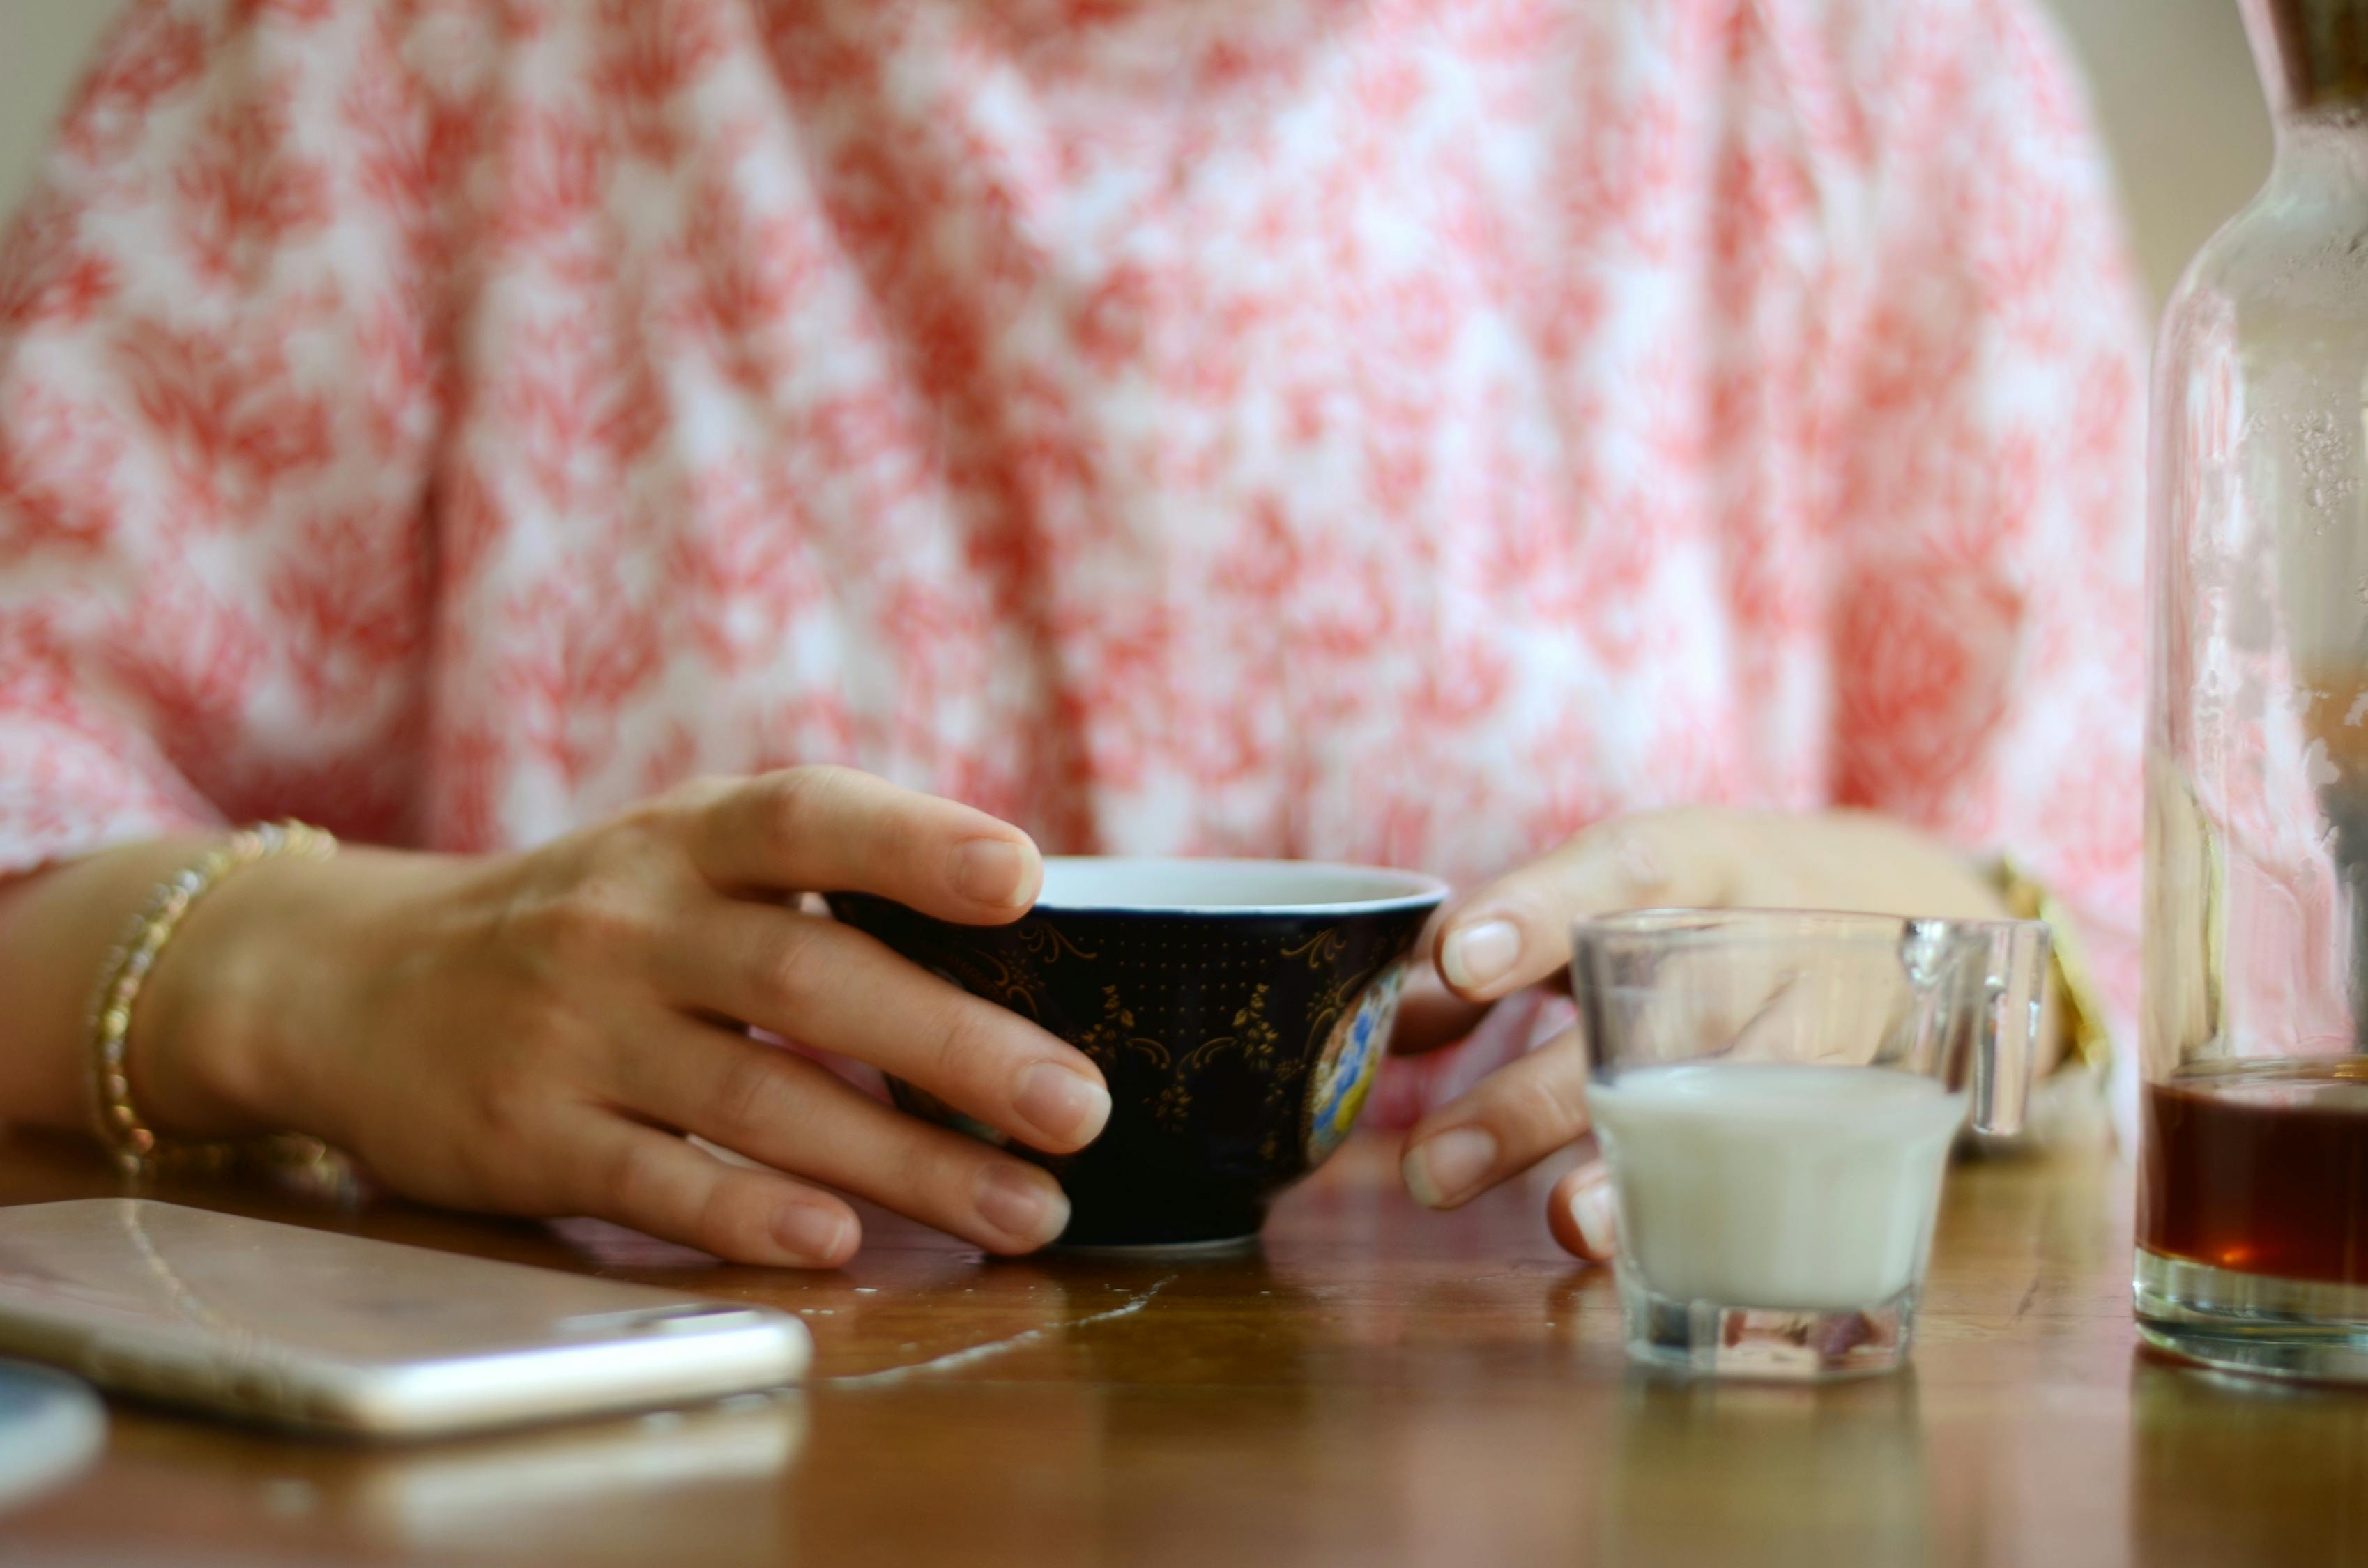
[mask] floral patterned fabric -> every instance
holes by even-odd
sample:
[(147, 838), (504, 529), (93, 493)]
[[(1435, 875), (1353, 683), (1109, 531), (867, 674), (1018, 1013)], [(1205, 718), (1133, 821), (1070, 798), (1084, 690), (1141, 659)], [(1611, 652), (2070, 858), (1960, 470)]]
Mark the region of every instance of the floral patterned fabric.
[[(0, 256), (0, 872), (194, 824), (293, 813), (368, 840), (476, 851), (533, 843), (692, 773), (844, 761), (1003, 813), (1054, 849), (1276, 855), (1401, 863), (1467, 881), (1501, 870), (1607, 814), (1683, 801), (1882, 807), (1981, 850), (2009, 849), (2089, 915), (2089, 947), (2129, 1000), (2139, 851), (2139, 330), (2098, 150), (2055, 41), (2011, 0), (161, 0), (138, 6), (105, 46)], [(1516, 1047), (1507, 1042), (1383, 1084), (1398, 1115)]]

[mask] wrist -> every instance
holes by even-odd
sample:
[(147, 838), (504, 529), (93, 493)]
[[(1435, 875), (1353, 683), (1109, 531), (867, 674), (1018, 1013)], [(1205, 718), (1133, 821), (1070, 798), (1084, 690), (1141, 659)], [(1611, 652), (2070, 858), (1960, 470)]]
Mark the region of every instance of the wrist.
[(302, 1004), (296, 945), (307, 928), (302, 911), (312, 884), (334, 877), (335, 863), (274, 858), (245, 867), (224, 880), (190, 911), (158, 955), (132, 1012), (126, 1053), (133, 1102), (153, 1130), (167, 1139), (232, 1139), (269, 1131), (302, 1130), (285, 1064), (294, 1058), (285, 1048), (294, 1009)]

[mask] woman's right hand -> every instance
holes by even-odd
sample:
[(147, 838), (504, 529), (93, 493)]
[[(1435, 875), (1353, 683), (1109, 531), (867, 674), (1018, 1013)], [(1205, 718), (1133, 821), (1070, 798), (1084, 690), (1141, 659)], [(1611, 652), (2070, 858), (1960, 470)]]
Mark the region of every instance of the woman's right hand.
[[(325, 863), (267, 862), (232, 879), (193, 911), (152, 978), (130, 1041), (136, 1094), (159, 1130), (216, 1134), (268, 1128), (309, 1131), (354, 1154), (391, 1189), (438, 1204), (528, 1215), (596, 1215), (746, 1263), (832, 1267), (855, 1252), (860, 1225), (836, 1188), (862, 1196), (997, 1253), (1026, 1253), (1060, 1233), (1068, 1204), (1043, 1168), (875, 1101), (810, 1059), (750, 1038), (742, 1025), (869, 1063), (1037, 1149), (1065, 1153), (1099, 1133), (1110, 1100), (1090, 1060), (1018, 1015), (968, 994), (849, 927), (796, 907), (799, 892), (860, 889), (953, 921), (995, 925), (1024, 914), (1041, 886), (1042, 862), (1026, 835), (983, 813), (843, 768), (804, 767), (739, 780), (699, 781), (533, 851), (483, 859), (349, 849)], [(743, 1154), (766, 1170), (715, 1159), (682, 1133)]]

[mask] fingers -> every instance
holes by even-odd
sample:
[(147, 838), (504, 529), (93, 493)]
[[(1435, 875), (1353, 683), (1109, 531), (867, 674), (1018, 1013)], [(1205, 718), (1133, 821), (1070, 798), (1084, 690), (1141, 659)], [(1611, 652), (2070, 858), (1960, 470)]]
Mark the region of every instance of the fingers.
[[(1410, 1194), (1429, 1208), (1452, 1210), (1579, 1138), (1590, 1126), (1585, 1101), (1586, 1058), (1577, 1030), (1570, 1030), (1491, 1075), (1467, 1094), (1419, 1123), (1411, 1132), (1401, 1172)], [(1576, 1256), (1599, 1263), (1611, 1258), (1617, 1241), (1616, 1210), (1607, 1167), (1598, 1157), (1566, 1175), (1556, 1184), (1548, 1200), (1548, 1227), (1560, 1245)]]
[(1464, 1095), (1424, 1119), (1409, 1133), (1401, 1172), (1409, 1192), (1426, 1207), (1453, 1209), (1566, 1145), (1589, 1129), (1585, 1094), (1586, 1059), (1575, 1028), (1494, 1073)]
[(637, 1110), (759, 1162), (855, 1193), (998, 1254), (1030, 1252), (1055, 1238), (1068, 1222), (1069, 1204), (1050, 1173), (971, 1138), (919, 1121), (865, 1096), (809, 1060), (727, 1031), (687, 1023), (677, 1036), (634, 1050), (621, 1065), (621, 1096)]
[(694, 862), (712, 883), (727, 891), (858, 891), (878, 893), (939, 918), (974, 924), (999, 924), (1015, 918), (1031, 905), (1042, 883), (1042, 861), (1031, 840), (1022, 832), (971, 807), (905, 789), (851, 768), (810, 767), (778, 771), (742, 782), (704, 785), (683, 797), (690, 811), (689, 845)]
[(585, 1199), (586, 1211), (660, 1237), (700, 1248), (734, 1262), (778, 1267), (833, 1267), (848, 1260), (860, 1241), (860, 1224), (843, 1200), (775, 1173), (734, 1168), (678, 1138), (586, 1106), (552, 1146), (572, 1151), (570, 1190)]
[(1671, 812), (1614, 821), (1583, 832), (1558, 850), (1473, 892), (1442, 922), (1435, 950), (1436, 967), (1450, 991), (1470, 1003), (1487, 1002), (1550, 977), (1567, 964), (1570, 955), (1569, 925), (1581, 916), (1622, 909), (1671, 905), (1710, 905), (1727, 902), (1728, 830), (1716, 812)]
[(1611, 1260), (1617, 1246), (1618, 1226), (1615, 1193), (1605, 1163), (1596, 1158), (1567, 1174), (1556, 1185), (1548, 1199), (1548, 1226), (1557, 1244), (1574, 1256), (1593, 1263)]
[(1108, 1119), (1110, 1098), (1091, 1060), (1016, 1013), (971, 994), (914, 965), (865, 934), (821, 917), (762, 903), (718, 901), (682, 914), (662, 960), (659, 983), (675, 1004), (700, 1013), (724, 1017), (858, 1060), (917, 1085), (967, 1115), (1048, 1153), (1068, 1153), (1093, 1140)]

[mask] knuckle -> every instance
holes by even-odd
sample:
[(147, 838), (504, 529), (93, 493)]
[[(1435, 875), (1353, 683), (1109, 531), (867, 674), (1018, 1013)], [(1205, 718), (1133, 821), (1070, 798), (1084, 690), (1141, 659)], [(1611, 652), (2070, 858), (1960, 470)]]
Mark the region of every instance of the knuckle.
[(648, 943), (653, 925), (645, 899), (632, 883), (608, 869), (590, 869), (558, 891), (530, 902), (511, 923), (512, 932), (529, 947), (563, 968), (609, 964)]
[(1687, 835), (1682, 812), (1669, 812), (1618, 818), (1591, 828), (1579, 841), (1579, 849), (1610, 902), (1620, 906), (1652, 903), (1675, 883), (1678, 860), (1686, 854)]
[(761, 1223), (757, 1221), (741, 1185), (728, 1178), (719, 1178), (712, 1185), (700, 1203), (693, 1225), (693, 1233), (700, 1245), (725, 1258), (760, 1256), (765, 1249)]
[(470, 1054), (465, 1070), (483, 1116), (499, 1137), (517, 1138), (546, 1116), (555, 1097), (569, 1094), (581, 1082), (599, 1035), (564, 993), (546, 987), (512, 991), (488, 1006), (484, 1015), (484, 1048)]
[(1469, 1107), (1471, 1119), (1491, 1129), (1508, 1157), (1524, 1161), (1538, 1158), (1574, 1141), (1591, 1127), (1582, 1071), (1550, 1070), (1531, 1058), (1476, 1088)]
[(646, 1225), (665, 1219), (666, 1164), (660, 1145), (648, 1139), (636, 1138), (622, 1143), (607, 1161), (598, 1177), (598, 1196), (608, 1214)]
[(752, 960), (750, 979), (754, 994), (780, 1005), (795, 1006), (814, 997), (828, 982), (833, 966), (829, 950), (831, 931), (825, 922), (811, 916), (801, 915), (781, 922), (780, 934), (760, 944)]
[(1634, 821), (1616, 824), (1607, 834), (1603, 847), (1604, 858), (1619, 885), (1631, 892), (1640, 894), (1656, 892), (1670, 881), (1668, 848), (1662, 844), (1661, 824)]
[(983, 1170), (998, 1161), (1010, 1158), (967, 1139), (962, 1145), (946, 1146), (934, 1140), (916, 1140), (918, 1146), (908, 1153), (903, 1179), (908, 1185), (903, 1206), (944, 1225), (958, 1225), (978, 1212), (977, 1194)]
[(1531, 1094), (1532, 1113), (1543, 1138), (1557, 1144), (1569, 1142), (1584, 1132), (1592, 1124), (1582, 1075), (1576, 1072), (1552, 1072), (1542, 1074)]
[(939, 1027), (934, 1031), (919, 1072), (927, 1083), (959, 1092), (992, 1077), (991, 1065), (1006, 1053), (1005, 1042), (988, 1006), (963, 995), (949, 1001)]
[(551, 1097), (553, 1086), (551, 1076), (538, 1065), (535, 1052), (523, 1052), (490, 1065), (482, 1080), (476, 1102), (484, 1147), (516, 1152), (532, 1144), (534, 1125)]
[(741, 1134), (761, 1132), (777, 1134), (796, 1116), (798, 1099), (782, 1063), (760, 1053), (744, 1052), (719, 1074), (712, 1087), (713, 1119), (719, 1131)]
[(887, 1187), (871, 1195), (896, 1210), (939, 1224), (956, 1223), (974, 1212), (976, 1183), (983, 1166), (1011, 1156), (996, 1153), (982, 1142), (939, 1128), (907, 1124), (894, 1131), (895, 1158), (886, 1167), (894, 1171)]
[(731, 793), (739, 782), (726, 775), (700, 774), (680, 781), (641, 803), (645, 814), (655, 818), (669, 818), (704, 809)]
[(846, 769), (823, 764), (789, 768), (771, 777), (765, 807), (758, 814), (768, 848), (786, 854), (810, 845), (815, 838), (843, 831), (842, 818), (852, 775)]
[(581, 884), (570, 903), (576, 924), (589, 935), (603, 941), (622, 944), (638, 943), (648, 936), (652, 924), (649, 901), (638, 881), (620, 868), (605, 868)]
[(720, 825), (732, 812), (733, 802), (744, 796), (749, 785), (721, 776), (701, 776), (682, 782), (642, 802), (613, 823), (637, 842), (655, 850), (674, 874), (696, 877), (700, 846), (714, 838)]
[(678, 789), (632, 801), (600, 824), (592, 835), (593, 846), (604, 846), (620, 842), (635, 844), (667, 832), (675, 816)]

